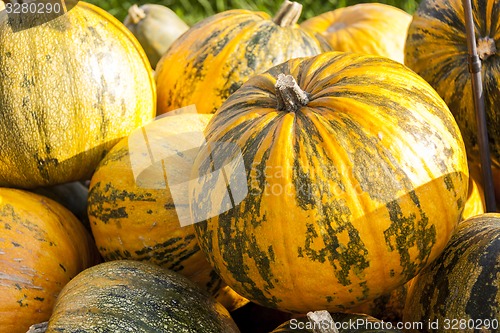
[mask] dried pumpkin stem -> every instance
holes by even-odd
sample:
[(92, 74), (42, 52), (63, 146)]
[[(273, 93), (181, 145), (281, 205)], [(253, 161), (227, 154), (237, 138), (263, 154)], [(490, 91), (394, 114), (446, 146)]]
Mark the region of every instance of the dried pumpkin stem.
[(312, 325), (314, 333), (339, 333), (338, 329), (335, 327), (335, 323), (329, 312), (325, 310), (318, 311), (312, 312), (307, 313), (307, 317), (309, 321)]
[(302, 10), (302, 5), (296, 2), (292, 2), (288, 0), (285, 0), (274, 17), (273, 22), (281, 27), (290, 27), (296, 24), (300, 17)]
[(146, 13), (142, 9), (137, 6), (137, 4), (134, 4), (129, 8), (128, 13), (130, 18), (134, 24), (137, 24), (146, 17)]
[(275, 86), (276, 90), (277, 102), (277, 109), (286, 111), (290, 112), (294, 112), (298, 111), (301, 107), (307, 105), (309, 101), (309, 97), (307, 93), (300, 88), (297, 83), (293, 76), (280, 73), (278, 76)]
[(35, 324), (29, 327), (29, 330), (26, 332), (29, 333), (42, 333), (46, 332), (48, 326), (48, 322), (44, 322), (36, 324)]
[(480, 58), (480, 59), (484, 61), (486, 59), (490, 56), (496, 54), (497, 51), (495, 43), (495, 40), (489, 37), (482, 37), (477, 39), (477, 51)]

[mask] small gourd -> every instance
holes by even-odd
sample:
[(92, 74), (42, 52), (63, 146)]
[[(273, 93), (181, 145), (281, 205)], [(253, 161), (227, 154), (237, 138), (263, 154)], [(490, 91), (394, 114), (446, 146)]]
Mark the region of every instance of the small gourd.
[(173, 11), (165, 6), (157, 4), (145, 4), (141, 6), (134, 4), (129, 9), (128, 14), (124, 21), (124, 25), (132, 32), (144, 49), (152, 67), (155, 68), (157, 63), (161, 57), (175, 40), (190, 27)]

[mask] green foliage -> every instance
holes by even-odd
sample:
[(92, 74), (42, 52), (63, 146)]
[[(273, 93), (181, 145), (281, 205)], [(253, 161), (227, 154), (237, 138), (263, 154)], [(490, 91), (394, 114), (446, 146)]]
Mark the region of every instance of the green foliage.
[[(128, 8), (134, 4), (157, 3), (168, 7), (173, 10), (188, 24), (192, 25), (204, 18), (223, 11), (231, 9), (246, 9), (263, 11), (267, 12), (271, 15), (275, 14), (282, 1), (272, 2), (268, 0), (161, 0), (155, 1), (139, 0), (135, 1), (121, 0), (85, 0), (108, 11), (121, 21), (126, 17)], [(374, 1), (346, 0), (296, 0), (303, 5), (303, 12), (301, 18), (303, 20), (330, 10), (356, 4), (362, 2), (376, 2)], [(380, 0), (379, 2), (395, 6), (404, 10), (411, 14), (416, 10), (419, 0)]]

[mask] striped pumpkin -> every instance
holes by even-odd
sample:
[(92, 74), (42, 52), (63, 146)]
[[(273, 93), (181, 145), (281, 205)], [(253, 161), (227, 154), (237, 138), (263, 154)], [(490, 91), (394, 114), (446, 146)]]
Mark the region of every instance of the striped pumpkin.
[(25, 333), (32, 324), (47, 320), (50, 316), (57, 297), (62, 288), (81, 271), (99, 262), (98, 253), (90, 234), (70, 211), (56, 202), (41, 195), (22, 190), (6, 188), (0, 188), (0, 333)]
[(301, 28), (313, 34), (318, 34), (324, 37), (333, 50), (338, 51), (364, 53), (383, 56), (404, 63), (404, 46), (408, 27), (412, 19), (410, 14), (396, 7), (380, 3), (360, 3), (355, 5), (335, 9), (310, 18), (300, 24)]
[[(223, 280), (238, 293), (259, 304), (292, 312), (305, 313), (311, 310), (339, 311), (388, 293), (413, 277), (440, 254), (456, 227), (467, 196), (468, 172), (465, 151), (459, 130), (445, 103), (425, 81), (401, 64), (383, 57), (337, 52), (329, 52), (313, 57), (293, 59), (253, 77), (228, 99), (210, 121), (206, 130), (207, 146), (201, 149), (193, 167), (197, 174), (192, 186), (190, 202), (196, 231), (200, 245)], [(244, 163), (246, 182), (242, 184), (238, 172)], [(214, 207), (223, 207), (221, 214), (214, 214)], [(226, 194), (226, 181), (230, 190)], [(214, 172), (223, 166), (222, 172)]]
[(427, 325), (415, 332), (500, 332), (500, 288), (499, 284), (500, 268), (500, 213), (487, 213), (469, 219), (460, 224), (457, 232), (452, 238), (444, 251), (438, 259), (420, 273), (410, 287), (403, 317), (406, 322), (419, 322), (440, 323), (431, 327)]
[(194, 332), (213, 333), (239, 333), (238, 328), (225, 308), (197, 286), (181, 275), (149, 263), (126, 260), (118, 260), (100, 264), (83, 271), (67, 284), (61, 292), (49, 321), (46, 333), (86, 333), (109, 332), (160, 333), (190, 333)]
[(10, 24), (5, 10), (0, 15), (0, 186), (27, 188), (60, 184), (89, 178), (100, 160), (120, 138), (153, 119), (156, 105), (156, 92), (152, 71), (144, 51), (130, 31), (110, 14), (100, 8), (80, 0), (68, 13), (41, 25), (18, 31)]
[[(405, 64), (415, 71), (431, 84), (446, 102), (454, 116), (461, 130), (467, 150), (470, 161), (479, 162), (479, 153), (477, 137), (477, 128), (470, 74), (468, 68), (468, 54), (463, 5), (461, 0), (423, 0), (415, 14), (409, 28), (405, 49)], [(500, 56), (497, 50), (500, 49), (500, 0), (472, 0), (472, 6), (477, 47), (482, 63), (481, 75), (482, 73), (490, 152), (493, 165), (500, 170), (500, 101), (500, 71), (499, 67)]]
[[(215, 273), (197, 244), (192, 225), (181, 226), (175, 205), (183, 204), (174, 201), (169, 185), (182, 179), (183, 168), (189, 172), (192, 161), (191, 154), (185, 153), (183, 159), (174, 163), (179, 174), (168, 174), (169, 183), (165, 183), (165, 163), (173, 163), (168, 158), (163, 161), (155, 155), (148, 156), (148, 151), (161, 153), (161, 148), (165, 148), (169, 143), (168, 139), (183, 133), (202, 132), (212, 115), (185, 114), (166, 117), (152, 122), (120, 141), (103, 159), (94, 173), (89, 187), (88, 212), (91, 228), (98, 248), (105, 261), (128, 259), (150, 262), (177, 272), (189, 278), (214, 295), (222, 304), (232, 310), (248, 302), (225, 286)], [(151, 167), (143, 169), (139, 176), (136, 163), (139, 159), (151, 163)], [(169, 178), (176, 175), (177, 179)]]
[(174, 42), (158, 63), (155, 74), (158, 91), (157, 111), (159, 115), (188, 105), (195, 104), (199, 113), (214, 113), (226, 98), (253, 74), (260, 73), (290, 58), (320, 54), (321, 49), (319, 41), (299, 28), (296, 22), (301, 14), (301, 5), (285, 1), (279, 12), (272, 19), (267, 13), (247, 10), (228, 10), (209, 17), (195, 25)]

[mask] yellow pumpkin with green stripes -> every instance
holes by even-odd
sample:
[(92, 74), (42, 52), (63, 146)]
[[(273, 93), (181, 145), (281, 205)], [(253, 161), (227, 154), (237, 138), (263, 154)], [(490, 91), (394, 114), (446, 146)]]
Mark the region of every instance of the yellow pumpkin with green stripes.
[[(402, 64), (383, 57), (337, 52), (329, 52), (316, 56), (290, 60), (248, 80), (241, 88), (227, 99), (208, 124), (205, 133), (207, 144), (200, 149), (193, 167), (190, 205), (198, 242), (217, 272), (230, 287), (243, 296), (261, 305), (299, 313), (320, 309), (340, 311), (388, 293), (412, 278), (441, 253), (458, 224), (467, 196), (469, 178), (464, 144), (458, 127), (445, 103), (428, 83)], [(241, 169), (245, 178), (241, 181)]]
[[(409, 27), (405, 47), (405, 64), (429, 82), (445, 101), (460, 127), (467, 150), (468, 158), (475, 163), (479, 163), (480, 159), (477, 130), (477, 126), (471, 79), (468, 66), (468, 51), (463, 4), (462, 0), (423, 0), (420, 4)], [(477, 51), (480, 58), (487, 126), (492, 163), (496, 169), (500, 169), (500, 89), (499, 51), (500, 47), (500, 0), (471, 0), (474, 22), (474, 28), (477, 46)]]
[(129, 30), (110, 14), (96, 6), (80, 1), (68, 13), (43, 24), (17, 31), (17, 26), (9, 20), (6, 9), (0, 13), (0, 186), (26, 188), (33, 188), (89, 179), (97, 164), (119, 139), (153, 119), (156, 105), (156, 93), (154, 80), (149, 62), (141, 46)]
[(156, 68), (155, 77), (158, 89), (157, 108), (159, 115), (188, 105), (195, 104), (199, 113), (214, 113), (228, 96), (236, 90), (253, 74), (260, 73), (288, 59), (319, 54), (326, 44), (322, 45), (318, 40), (301, 29), (296, 23), (301, 13), (301, 5), (287, 0), (273, 18), (265, 12), (238, 9), (228, 10), (211, 16), (194, 25), (174, 42), (160, 60)]
[[(249, 302), (223, 284), (199, 248), (192, 225), (181, 225), (176, 206), (183, 205), (188, 207), (186, 202), (176, 202), (169, 185), (181, 182), (184, 167), (189, 176), (193, 156), (184, 152), (183, 158), (173, 166), (178, 173), (167, 173), (165, 163), (169, 163), (169, 158), (163, 160), (148, 153), (160, 152), (162, 148), (167, 150), (175, 144), (167, 138), (184, 133), (202, 132), (212, 115), (194, 113), (175, 116), (170, 116), (158, 119), (135, 131), (115, 145), (98, 166), (90, 181), (88, 200), (88, 216), (92, 232), (99, 251), (106, 261), (126, 259), (150, 262), (177, 272), (187, 277), (212, 294), (228, 309), (233, 310)], [(137, 167), (144, 160), (148, 165)]]

